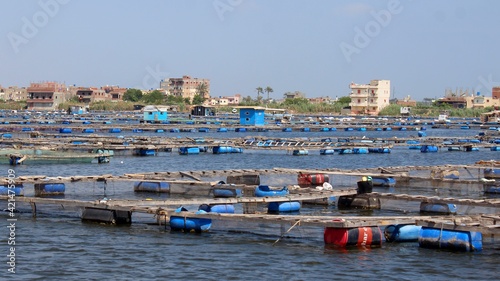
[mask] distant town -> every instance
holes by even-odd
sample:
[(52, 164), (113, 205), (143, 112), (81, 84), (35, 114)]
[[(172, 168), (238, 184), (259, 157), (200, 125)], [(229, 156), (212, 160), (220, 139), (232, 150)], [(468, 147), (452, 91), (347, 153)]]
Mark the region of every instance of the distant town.
[[(69, 86), (58, 82), (33, 82), (27, 87), (12, 86), (4, 87), (0, 86), (0, 100), (7, 102), (26, 102), (26, 109), (40, 111), (51, 111), (58, 110), (60, 104), (71, 101), (86, 104), (103, 101), (114, 102), (128, 100), (125, 95), (129, 89), (116, 86), (86, 87), (73, 85)], [(350, 92), (347, 96), (351, 99), (348, 105), (343, 110), (343, 114), (364, 115), (378, 115), (380, 111), (391, 104), (401, 105), (402, 112), (418, 104), (408, 96), (402, 99), (391, 98), (391, 80), (372, 80), (366, 84), (358, 84), (353, 82), (349, 84)], [(166, 78), (161, 80), (158, 90), (144, 90), (138, 89), (143, 95), (147, 95), (154, 91), (162, 94), (165, 99), (170, 96), (184, 100), (191, 104), (198, 104), (206, 106), (236, 106), (245, 100), (240, 93), (229, 96), (212, 97), (210, 93), (210, 80), (205, 78), (196, 78), (186, 75), (180, 78)], [(467, 89), (445, 90), (442, 98), (435, 99), (425, 98), (421, 103), (434, 104), (446, 104), (454, 108), (472, 109), (496, 108), (500, 106), (500, 87), (492, 87), (492, 95), (488, 97)], [(324, 103), (329, 104), (335, 103), (338, 99), (328, 97), (308, 98), (302, 93), (298, 91), (283, 93), (283, 100), (300, 98), (305, 99), (314, 104)], [(263, 100), (267, 103), (275, 100), (269, 99), (269, 93), (274, 91), (269, 87), (265, 88), (257, 87), (257, 102)], [(267, 91), (267, 100), (259, 96)]]

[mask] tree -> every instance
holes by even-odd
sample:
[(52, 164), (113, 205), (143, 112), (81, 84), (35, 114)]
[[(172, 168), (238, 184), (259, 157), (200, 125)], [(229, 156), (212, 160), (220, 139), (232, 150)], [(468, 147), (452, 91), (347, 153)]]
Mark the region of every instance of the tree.
[(351, 98), (349, 96), (346, 96), (338, 98), (337, 102), (340, 103), (344, 103), (349, 104), (351, 102)]
[(199, 105), (203, 104), (203, 103), (205, 100), (206, 99), (202, 96), (204, 95), (196, 94), (193, 98), (192, 104), (195, 105)]
[(267, 102), (269, 102), (269, 93), (272, 93), (273, 91), (273, 89), (271, 87), (267, 86), (264, 91), (267, 92)]
[(135, 102), (140, 101), (143, 95), (141, 90), (132, 88), (130, 89), (126, 89), (128, 90), (124, 93), (123, 98), (124, 101), (130, 101)]
[(205, 82), (200, 84), (199, 84), (196, 89), (196, 94), (201, 96), (203, 99), (208, 92), (208, 86)]
[(143, 101), (147, 104), (162, 104), (164, 100), (164, 95), (161, 91), (155, 90), (143, 96)]
[(263, 89), (262, 87), (258, 87), (256, 88), (257, 94), (257, 100), (260, 101), (260, 94), (263, 94)]

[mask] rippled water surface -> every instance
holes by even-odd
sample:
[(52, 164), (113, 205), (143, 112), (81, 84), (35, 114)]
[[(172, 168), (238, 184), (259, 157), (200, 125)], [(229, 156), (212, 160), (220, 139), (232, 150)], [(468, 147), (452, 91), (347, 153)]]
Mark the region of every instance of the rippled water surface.
[[(419, 248), (417, 243), (385, 244), (380, 248), (337, 249), (323, 244), (323, 229), (298, 226), (276, 244), (282, 230), (279, 225), (266, 225), (215, 221), (211, 232), (200, 234), (177, 233), (154, 224), (154, 216), (134, 213), (132, 226), (111, 226), (82, 222), (80, 218), (81, 210), (48, 205), (40, 206), (37, 218), (32, 218), (29, 205), (20, 204), (16, 225), (16, 275), (8, 275), (6, 262), (0, 267), (1, 277), (28, 280), (266, 280), (356, 280), (362, 278), (369, 280), (492, 280), (498, 278), (498, 262), (500, 255), (496, 241), (488, 237), (484, 237), (484, 251), (477, 253), (461, 253)], [(356, 168), (409, 165), (470, 164), (480, 160), (500, 159), (500, 153), (484, 149), (478, 152), (454, 152), (422, 153), (402, 147), (394, 147), (391, 154), (341, 155), (321, 156), (318, 151), (310, 150), (307, 157), (296, 157), (281, 151), (245, 150), (243, 154), (220, 155), (206, 154), (181, 156), (176, 153), (165, 153), (155, 157), (116, 156), (109, 164), (63, 165), (28, 165), (15, 167), (16, 176), (31, 175), (66, 176), (137, 173), (142, 172), (236, 169), (291, 168)], [(90, 183), (67, 184), (66, 198), (96, 199), (102, 197), (102, 185)], [(329, 133), (280, 133), (270, 132), (260, 134), (266, 137), (310, 137), (347, 136), (347, 132)], [(111, 198), (142, 198), (129, 188), (108, 183), (107, 191)], [(474, 136), (478, 131), (429, 130), (428, 135)], [(305, 207), (300, 213), (323, 213), (342, 214), (334, 206), (326, 207)], [(6, 227), (1, 228), (1, 255), (5, 257), (8, 253), (7, 237), (9, 233)], [(377, 210), (373, 215), (402, 214), (392, 210)], [(352, 135), (359, 134), (385, 136), (378, 132), (348, 132)], [(391, 132), (392, 136), (404, 137), (416, 132)], [(4, 211), (0, 218), (6, 226), (8, 215)], [(242, 137), (241, 134), (230, 133), (222, 137)], [(10, 166), (2, 165), (6, 175)], [(209, 137), (221, 137), (216, 133)]]

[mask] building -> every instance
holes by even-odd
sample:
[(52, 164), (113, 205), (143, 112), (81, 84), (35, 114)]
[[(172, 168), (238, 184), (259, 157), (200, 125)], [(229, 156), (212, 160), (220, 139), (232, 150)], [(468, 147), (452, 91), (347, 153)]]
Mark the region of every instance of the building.
[(87, 103), (87, 104), (92, 102), (109, 100), (110, 98), (108, 94), (104, 89), (100, 89), (92, 87), (78, 87), (76, 90), (76, 96), (78, 97), (79, 101), (80, 102)]
[(496, 86), (498, 87), (493, 87), (492, 90), (492, 98), (495, 99), (500, 99), (500, 86)]
[(101, 88), (109, 95), (109, 100), (114, 101), (121, 101), (123, 100), (123, 96), (127, 89), (125, 88), (121, 88), (117, 86), (105, 86)]
[(390, 88), (390, 80), (371, 80), (370, 84), (360, 84), (350, 83), (351, 94), (350, 92), (351, 103), (349, 104), (351, 108), (351, 114), (372, 115), (377, 115), (385, 107), (389, 105), (389, 101), (391, 93)]
[(16, 86), (11, 86), (7, 88), (4, 88), (0, 87), (0, 99), (4, 100), (5, 101), (22, 101), (27, 99), (27, 90), (24, 86), (20, 88)]
[(143, 108), (143, 122), (152, 123), (160, 123), (168, 121), (168, 107), (164, 106), (160, 106), (148, 105)]
[(191, 101), (193, 100), (194, 96), (200, 93), (200, 89), (203, 88), (203, 98), (208, 99), (210, 98), (210, 80), (201, 78), (193, 78), (186, 75), (181, 78), (170, 78), (160, 81), (160, 88), (166, 91), (166, 95), (172, 95), (178, 97), (187, 98)]
[(216, 110), (216, 108), (212, 106), (207, 106), (197, 105), (196, 107), (195, 105), (191, 111), (191, 115), (194, 116), (215, 116)]
[(63, 103), (71, 98), (71, 94), (67, 90), (65, 85), (60, 83), (54, 82), (45, 82), (41, 83), (31, 83), (27, 90), (27, 108), (30, 110), (45, 110), (49, 111), (56, 110), (59, 104)]

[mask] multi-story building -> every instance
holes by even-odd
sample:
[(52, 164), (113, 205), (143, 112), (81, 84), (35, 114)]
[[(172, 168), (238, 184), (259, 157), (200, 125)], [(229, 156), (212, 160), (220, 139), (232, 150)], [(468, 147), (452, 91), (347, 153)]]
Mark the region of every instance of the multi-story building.
[[(192, 101), (195, 95), (200, 93), (200, 87), (204, 88), (203, 98), (208, 99), (210, 98), (210, 79), (194, 78), (186, 75), (181, 78), (169, 78), (164, 80), (160, 82), (160, 88), (165, 90), (167, 95), (172, 95), (177, 97), (188, 98)], [(204, 84), (206, 86), (200, 86)]]
[(500, 99), (500, 88), (498, 85), (497, 87), (493, 87), (492, 90), (492, 98), (496, 99)]
[(54, 82), (44, 82), (40, 83), (31, 83), (27, 90), (27, 108), (30, 110), (47, 110), (49, 111), (57, 109), (59, 104), (68, 100), (71, 98), (70, 94), (67, 90), (65, 85), (60, 83)]
[(119, 101), (123, 100), (123, 96), (127, 89), (125, 88), (121, 88), (117, 86), (106, 86), (101, 88), (108, 94), (108, 100), (115, 101)]
[(101, 89), (93, 87), (80, 87), (76, 90), (76, 94), (80, 102), (87, 103), (87, 104), (92, 102), (110, 100), (110, 97), (108, 93), (103, 89)]
[(7, 101), (19, 101), (26, 100), (27, 98), (27, 90), (24, 86), (20, 88), (16, 86), (11, 86), (7, 88), (1, 88), (0, 86), (0, 99)]
[(350, 95), (351, 101), (350, 105), (352, 114), (372, 115), (376, 115), (385, 107), (389, 105), (390, 93), (391, 95), (390, 86), (390, 80), (371, 80), (370, 84), (359, 84), (351, 83), (350, 86), (351, 91)]

